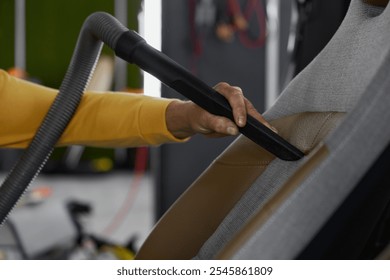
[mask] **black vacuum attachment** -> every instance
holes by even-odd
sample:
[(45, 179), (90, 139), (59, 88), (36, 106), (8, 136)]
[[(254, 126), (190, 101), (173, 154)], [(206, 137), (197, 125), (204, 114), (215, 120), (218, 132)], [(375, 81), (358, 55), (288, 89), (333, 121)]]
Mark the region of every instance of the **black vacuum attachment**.
[[(226, 98), (197, 78), (181, 66), (165, 55), (147, 44), (145, 40), (133, 31), (126, 31), (120, 36), (114, 49), (117, 56), (118, 56), (130, 63), (134, 63), (147, 72), (151, 74), (168, 86), (174, 89), (204, 109), (211, 113), (227, 117), (234, 121), (232, 110)], [(248, 115), (246, 127), (239, 128), (241, 133), (279, 158), (285, 160), (292, 161), (300, 159), (305, 155), (302, 152), (278, 135), (252, 117)]]

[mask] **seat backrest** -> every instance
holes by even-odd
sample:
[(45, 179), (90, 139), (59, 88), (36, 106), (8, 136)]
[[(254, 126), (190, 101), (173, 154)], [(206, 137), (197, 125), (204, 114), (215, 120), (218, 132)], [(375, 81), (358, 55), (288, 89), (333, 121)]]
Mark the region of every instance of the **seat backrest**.
[(300, 253), (352, 191), (372, 164), (381, 154), (390, 141), (390, 129), (388, 125), (390, 114), (388, 108), (390, 104), (390, 97), (388, 93), (390, 86), (390, 80), (388, 76), (390, 69), (390, 56), (386, 58), (387, 63), (378, 73), (367, 92), (356, 107), (330, 137), (326, 139), (320, 150), (312, 155), (312, 159), (322, 157), (321, 161), (314, 170), (312, 161), (305, 164), (281, 187), (279, 191), (251, 216), (249, 220), (222, 249), (218, 256), (219, 258), (258, 259), (293, 259)]
[[(352, 0), (349, 10), (344, 21), (330, 42), (311, 64), (296, 77), (284, 91), (273, 107), (264, 114), (281, 131), (281, 135), (305, 151), (307, 155), (300, 161), (290, 163), (275, 158), (243, 137), (235, 141), (174, 205), (156, 226), (139, 253), (139, 258), (194, 258), (205, 259), (217, 258), (240, 259), (288, 259), (295, 258), (336, 208), (354, 188), (360, 178), (380, 154), (390, 140), (390, 129), (387, 124), (390, 119), (390, 95), (386, 94), (390, 87), (390, 35), (390, 8), (383, 8), (371, 5), (362, 0)], [(165, 255), (167, 248), (172, 252)]]

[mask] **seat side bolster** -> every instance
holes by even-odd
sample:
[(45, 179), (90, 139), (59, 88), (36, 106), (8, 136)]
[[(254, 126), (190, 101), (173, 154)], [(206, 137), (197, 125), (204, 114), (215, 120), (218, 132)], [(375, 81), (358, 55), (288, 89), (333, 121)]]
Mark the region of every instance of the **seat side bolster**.
[(224, 247), (222, 251), (217, 254), (216, 259), (232, 259), (235, 254), (242, 248), (246, 242), (250, 241), (255, 234), (282, 204), (306, 178), (329, 154), (328, 148), (322, 143), (316, 150), (312, 152), (308, 160), (280, 189), (272, 198), (268, 200), (262, 208), (258, 212), (254, 214), (228, 244)]

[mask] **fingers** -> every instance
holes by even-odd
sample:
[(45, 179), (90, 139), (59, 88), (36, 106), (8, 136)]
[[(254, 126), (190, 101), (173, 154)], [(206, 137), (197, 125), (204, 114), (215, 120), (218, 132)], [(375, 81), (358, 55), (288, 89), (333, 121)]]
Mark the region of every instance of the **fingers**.
[(194, 129), (198, 133), (204, 134), (204, 135), (212, 137), (217, 137), (231, 135), (237, 135), (239, 132), (237, 127), (234, 122), (227, 118), (211, 114), (204, 110), (199, 108), (200, 109), (199, 113), (199, 117), (197, 119)]
[(246, 117), (247, 113), (245, 99), (242, 91), (241, 88), (237, 87), (230, 86), (228, 83), (222, 82), (218, 84), (213, 88), (217, 91), (227, 99), (233, 110), (233, 116), (236, 124), (240, 127), (241, 127), (245, 126), (246, 122)]
[(213, 88), (217, 91), (227, 99), (233, 110), (233, 115), (235, 122), (237, 126), (241, 127), (245, 126), (247, 119), (247, 113), (253, 117), (275, 132), (277, 132), (277, 130), (269, 124), (255, 108), (249, 100), (245, 98), (241, 88), (233, 86), (230, 86), (227, 82), (222, 82), (218, 84)]
[(267, 122), (264, 118), (255, 108), (251, 102), (247, 99), (245, 99), (246, 106), (248, 114), (250, 115), (266, 126), (270, 129), (274, 131), (276, 133), (278, 133), (277, 129)]
[(218, 137), (230, 135), (238, 135), (238, 129), (234, 122), (224, 117), (214, 115), (204, 110), (189, 100), (185, 102), (176, 100), (169, 104), (166, 110), (166, 125), (171, 134), (177, 138), (181, 139), (189, 137), (195, 134), (202, 134), (211, 137)]
[(236, 125), (230, 120), (226, 118), (222, 117), (218, 117), (210, 114), (210, 119), (209, 123), (210, 127), (213, 132), (212, 134), (216, 134), (213, 136), (224, 135), (232, 135), (232, 136), (236, 135), (240, 132), (239, 131)]
[(234, 121), (224, 117), (214, 115), (202, 109), (191, 101), (174, 101), (169, 104), (166, 111), (166, 122), (168, 130), (177, 138), (186, 138), (198, 133), (211, 137), (218, 137), (230, 135), (237, 135), (239, 132), (239, 127), (245, 126), (247, 119), (247, 113), (271, 129), (277, 132), (262, 116), (255, 108), (251, 102), (244, 97), (242, 90), (238, 87), (233, 87), (226, 83), (219, 83), (213, 88), (227, 99), (233, 110)]

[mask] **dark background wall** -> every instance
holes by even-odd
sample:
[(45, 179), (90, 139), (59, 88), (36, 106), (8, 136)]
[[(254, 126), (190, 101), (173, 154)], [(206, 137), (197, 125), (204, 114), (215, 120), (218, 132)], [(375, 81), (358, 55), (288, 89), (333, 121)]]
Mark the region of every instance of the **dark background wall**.
[(351, 0), (306, 0), (299, 4), (300, 20), (299, 37), (296, 46), (294, 59), (296, 63), (296, 74), (303, 70), (324, 47), (334, 35), (344, 18), (350, 4)]
[[(232, 42), (226, 43), (216, 37), (213, 26), (202, 30), (201, 46), (202, 52), (194, 59), (190, 19), (190, 1), (176, 0), (163, 1), (162, 33), (162, 51), (188, 69), (195, 69), (194, 74), (211, 86), (219, 82), (224, 81), (241, 87), (246, 95), (261, 113), (264, 108), (264, 61), (265, 47), (249, 49), (243, 45), (236, 36)], [(234, 137), (219, 139), (207, 139), (202, 136), (196, 136), (187, 143), (178, 145), (164, 145), (159, 150), (158, 162), (159, 172), (157, 179), (157, 216), (162, 215), (176, 199), (227, 146), (233, 141)], [(183, 98), (172, 90), (164, 87), (162, 92), (163, 96)], [(243, 5), (247, 1), (240, 1)]]

